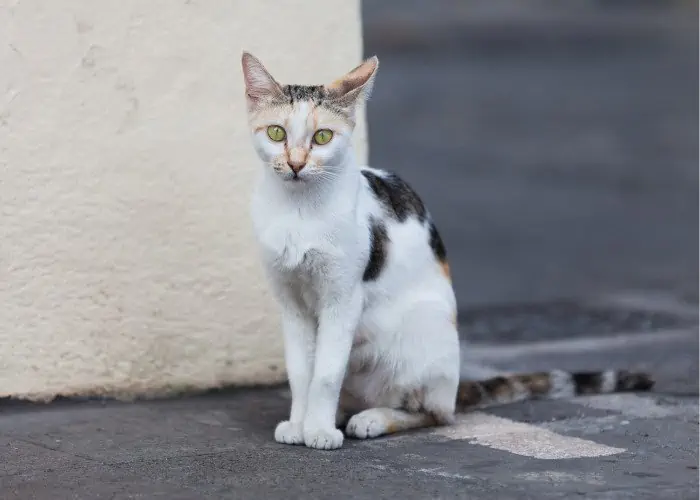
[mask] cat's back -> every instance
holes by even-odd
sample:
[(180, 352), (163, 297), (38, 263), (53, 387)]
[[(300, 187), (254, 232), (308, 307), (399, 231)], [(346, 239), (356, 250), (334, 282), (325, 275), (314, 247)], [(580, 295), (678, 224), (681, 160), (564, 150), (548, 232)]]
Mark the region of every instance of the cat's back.
[(442, 294), (452, 295), (446, 248), (428, 209), (415, 188), (394, 172), (368, 167), (362, 167), (361, 171), (364, 181), (364, 188), (369, 209), (370, 253), (368, 265), (364, 277), (368, 285), (375, 283), (383, 289), (393, 292), (406, 291), (417, 289), (431, 292), (430, 288), (435, 287)]

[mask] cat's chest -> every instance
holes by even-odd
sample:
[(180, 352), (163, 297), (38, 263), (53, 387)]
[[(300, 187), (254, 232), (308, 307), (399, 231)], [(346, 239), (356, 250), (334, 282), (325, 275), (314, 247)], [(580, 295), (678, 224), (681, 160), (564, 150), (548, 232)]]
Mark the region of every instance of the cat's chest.
[(324, 261), (332, 261), (338, 254), (335, 235), (336, 229), (326, 221), (307, 217), (302, 217), (297, 213), (274, 213), (270, 214), (260, 214), (255, 221), (256, 232), (264, 260), (269, 264), (281, 270), (305, 270), (310, 267), (314, 269), (324, 265)]

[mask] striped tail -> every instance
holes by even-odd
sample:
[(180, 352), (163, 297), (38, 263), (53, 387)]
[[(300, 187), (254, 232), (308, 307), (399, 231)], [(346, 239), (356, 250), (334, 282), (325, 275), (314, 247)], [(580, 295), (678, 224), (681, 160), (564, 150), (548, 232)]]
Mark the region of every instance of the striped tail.
[(522, 374), (510, 374), (477, 381), (460, 381), (457, 399), (457, 409), (462, 411), (480, 407), (536, 399), (560, 399), (583, 395), (636, 391), (649, 391), (655, 383), (649, 374), (641, 372), (617, 371), (611, 370), (591, 372), (578, 372), (572, 373), (555, 370), (554, 371)]

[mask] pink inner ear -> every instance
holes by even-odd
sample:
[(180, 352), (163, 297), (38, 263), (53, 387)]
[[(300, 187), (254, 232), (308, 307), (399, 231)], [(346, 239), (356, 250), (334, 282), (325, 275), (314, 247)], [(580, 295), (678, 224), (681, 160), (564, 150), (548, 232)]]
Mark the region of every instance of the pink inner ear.
[(375, 56), (360, 65), (339, 79), (326, 86), (327, 90), (332, 94), (339, 97), (348, 93), (366, 84), (375, 72), (377, 65), (377, 60)]
[(246, 86), (246, 94), (252, 99), (259, 99), (268, 96), (273, 96), (280, 92), (279, 85), (269, 73), (258, 59), (248, 53), (244, 53), (242, 57), (242, 64), (245, 84)]

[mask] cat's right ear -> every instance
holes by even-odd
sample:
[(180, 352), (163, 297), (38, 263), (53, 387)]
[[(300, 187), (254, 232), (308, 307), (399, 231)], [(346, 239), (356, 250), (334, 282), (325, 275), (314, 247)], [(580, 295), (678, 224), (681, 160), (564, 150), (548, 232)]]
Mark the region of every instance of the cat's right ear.
[(249, 53), (244, 51), (241, 60), (246, 91), (246, 97), (248, 104), (248, 109), (251, 111), (265, 104), (278, 99), (283, 98), (282, 88), (275, 80), (260, 61), (256, 57)]
[(362, 101), (366, 100), (371, 93), (379, 64), (378, 58), (374, 56), (365, 61), (348, 73), (325, 87), (329, 97), (337, 105), (345, 109), (349, 115), (354, 116), (355, 107)]

